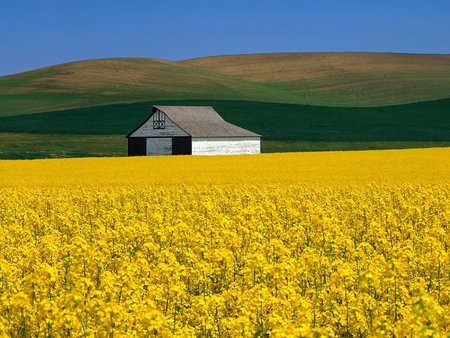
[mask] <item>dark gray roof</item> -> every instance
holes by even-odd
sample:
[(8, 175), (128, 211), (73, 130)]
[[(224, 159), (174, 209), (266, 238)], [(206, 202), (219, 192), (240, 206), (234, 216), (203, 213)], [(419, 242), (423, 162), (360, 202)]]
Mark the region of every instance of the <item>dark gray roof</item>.
[(193, 137), (256, 137), (261, 136), (257, 134), (227, 122), (210, 106), (153, 106), (153, 114), (157, 109), (163, 112), (176, 124), (190, 135)]

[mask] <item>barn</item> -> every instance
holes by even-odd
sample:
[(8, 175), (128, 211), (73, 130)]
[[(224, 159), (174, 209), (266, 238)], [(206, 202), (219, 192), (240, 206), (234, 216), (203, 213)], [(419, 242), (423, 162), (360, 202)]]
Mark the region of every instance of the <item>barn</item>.
[(260, 142), (261, 136), (252, 132), (227, 122), (210, 106), (153, 106), (152, 112), (147, 119), (127, 136), (128, 142), (128, 156), (160, 155), (205, 155), (250, 154), (260, 153)]

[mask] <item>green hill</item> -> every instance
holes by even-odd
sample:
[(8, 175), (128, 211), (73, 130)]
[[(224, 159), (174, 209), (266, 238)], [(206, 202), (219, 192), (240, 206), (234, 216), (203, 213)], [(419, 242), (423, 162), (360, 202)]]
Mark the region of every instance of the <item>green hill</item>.
[(6, 116), (104, 104), (150, 100), (176, 100), (199, 99), (236, 100), (340, 106), (377, 106), (440, 99), (450, 97), (450, 55), (422, 55), (367, 53), (291, 53), (287, 54), (264, 54), (211, 57), (175, 62), (155, 59), (131, 58), (89, 60), (58, 65), (23, 73), (0, 77), (0, 116)]

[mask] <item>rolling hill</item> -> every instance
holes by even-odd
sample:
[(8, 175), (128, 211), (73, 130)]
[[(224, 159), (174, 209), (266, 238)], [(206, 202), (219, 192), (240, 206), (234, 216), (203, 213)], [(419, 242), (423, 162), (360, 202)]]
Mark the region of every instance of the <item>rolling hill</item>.
[(101, 59), (68, 63), (39, 69), (32, 71), (0, 77), (0, 116), (14, 115), (104, 104), (150, 100), (212, 99), (309, 104), (331, 106), (378, 106), (440, 99), (450, 97), (450, 55), (425, 55), (362, 53), (292, 53), (288, 54), (262, 54), (210, 57), (174, 62), (156, 59), (135, 58)]
[(438, 99), (450, 97), (450, 55), (399, 54), (385, 53), (277, 53), (273, 54), (255, 54), (208, 57), (182, 61), (183, 64), (192, 65), (259, 83), (269, 84), (296, 94), (298, 102), (319, 105), (348, 106), (380, 106)]
[(248, 99), (262, 101), (273, 99), (277, 101), (295, 101), (294, 95), (287, 91), (240, 79), (233, 76), (220, 74), (207, 69), (156, 59), (140, 59), (126, 58), (124, 59), (101, 59), (69, 63), (40, 69), (29, 72), (0, 77), (0, 116), (46, 111), (51, 110), (95, 105), (116, 102), (129, 102), (153, 99), (191, 99), (196, 98), (209, 99)]

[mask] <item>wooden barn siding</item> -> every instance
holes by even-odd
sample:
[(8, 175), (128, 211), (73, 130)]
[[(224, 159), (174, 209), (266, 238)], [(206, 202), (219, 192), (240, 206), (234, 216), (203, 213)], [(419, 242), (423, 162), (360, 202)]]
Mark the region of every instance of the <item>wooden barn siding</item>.
[(153, 129), (153, 114), (142, 126), (128, 137), (159, 137), (182, 136), (190, 136), (166, 116), (165, 117), (165, 129)]
[(260, 153), (260, 137), (225, 137), (221, 138), (220, 137), (216, 138), (192, 138), (192, 155), (223, 155), (246, 154), (255, 154)]
[(147, 148), (146, 146), (147, 151), (146, 155), (172, 155), (172, 138), (147, 138)]

